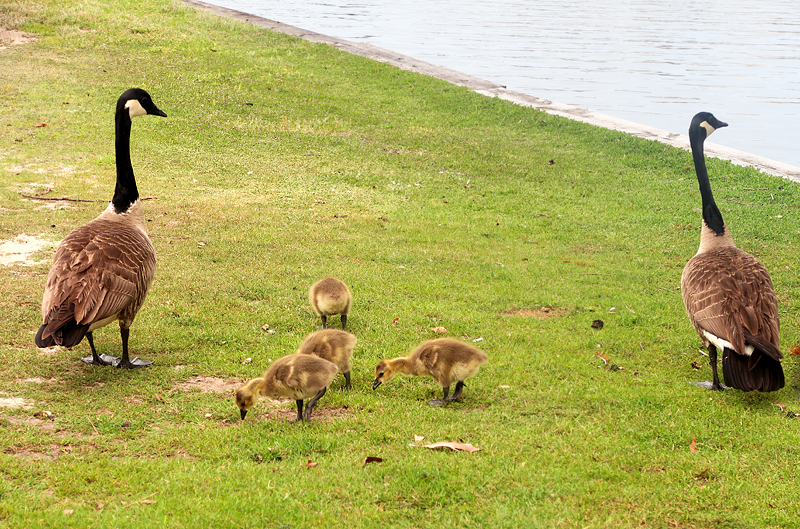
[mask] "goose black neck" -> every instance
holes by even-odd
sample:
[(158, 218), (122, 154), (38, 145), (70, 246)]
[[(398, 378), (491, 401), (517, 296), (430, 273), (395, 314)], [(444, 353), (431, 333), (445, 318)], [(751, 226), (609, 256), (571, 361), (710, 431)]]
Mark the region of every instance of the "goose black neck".
[(115, 191), (112, 201), (116, 214), (124, 213), (139, 197), (130, 157), (130, 139), (132, 122), (128, 112), (123, 106), (119, 105), (115, 117), (115, 145), (117, 177)]
[(721, 214), (715, 202), (710, 184), (704, 156), (704, 149), (705, 131), (701, 129), (698, 133), (692, 135), (690, 142), (702, 200), (702, 212), (704, 223), (718, 236), (722, 236), (725, 232), (725, 224)]

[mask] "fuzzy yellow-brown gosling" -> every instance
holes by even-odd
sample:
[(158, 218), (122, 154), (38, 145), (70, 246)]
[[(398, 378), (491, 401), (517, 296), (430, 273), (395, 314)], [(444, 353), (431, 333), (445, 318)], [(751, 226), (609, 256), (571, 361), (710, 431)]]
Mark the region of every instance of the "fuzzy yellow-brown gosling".
[[(432, 376), (443, 389), (443, 398), (427, 401), (430, 405), (441, 405), (460, 398), (464, 385), (465, 380), (475, 375), (480, 367), (488, 361), (487, 355), (472, 345), (450, 338), (442, 338), (423, 342), (406, 357), (382, 360), (375, 368), (375, 379), (373, 383), (373, 389), (377, 389), (382, 383), (391, 380), (398, 372), (409, 375), (422, 376), (427, 375)], [(448, 397), (450, 387), (452, 383), (456, 384), (453, 395)]]
[[(276, 360), (270, 367), (263, 376), (251, 380), (237, 390), (235, 396), (242, 420), (260, 396), (272, 398), (291, 398), (296, 401), (297, 409), (297, 420), (292, 422), (304, 420), (309, 423), (312, 410), (317, 401), (324, 395), (328, 387), (338, 372), (336, 365), (324, 359), (311, 355), (304, 355), (295, 353)], [(303, 410), (303, 400), (310, 399)]]
[(774, 392), (784, 386), (785, 380), (780, 360), (784, 357), (779, 349), (779, 314), (775, 292), (768, 271), (755, 257), (736, 247), (713, 197), (703, 152), (704, 141), (714, 130), (728, 125), (707, 112), (701, 112), (694, 116), (689, 129), (690, 142), (702, 201), (702, 216), (701, 237), (698, 252), (686, 265), (681, 278), (681, 287), (685, 308), (692, 324), (708, 350), (713, 379), (710, 384), (700, 384), (715, 390), (722, 390), (717, 371), (717, 351), (721, 351), (725, 385), (745, 391)]
[[(71, 231), (60, 243), (48, 276), (41, 307), (43, 322), (36, 335), (35, 342), (38, 347), (48, 347), (58, 345), (69, 348), (78, 344), (86, 336), (93, 356), (82, 358), (85, 363), (130, 368), (142, 367), (154, 362), (129, 358), (128, 345), (129, 330), (137, 313), (144, 301), (155, 274), (156, 260), (154, 248), (147, 234), (146, 224), (130, 159), (130, 137), (133, 117), (145, 115), (167, 116), (154, 103), (146, 91), (134, 88), (126, 91), (118, 99), (115, 117), (116, 183), (115, 192), (108, 208), (92, 221)], [(119, 321), (122, 349), (122, 358), (97, 354), (93, 339), (93, 331), (116, 320)]]
[(343, 375), (346, 383), (345, 389), (351, 389), (350, 366), (350, 360), (357, 340), (355, 336), (345, 331), (334, 329), (324, 329), (309, 334), (298, 348), (296, 353), (316, 356), (334, 363)]
[(323, 328), (327, 328), (327, 316), (341, 314), (342, 331), (346, 329), (346, 324), (350, 309), (351, 301), (351, 293), (345, 283), (333, 277), (328, 277), (318, 281), (312, 285), (309, 291), (309, 300), (317, 315), (321, 317)]

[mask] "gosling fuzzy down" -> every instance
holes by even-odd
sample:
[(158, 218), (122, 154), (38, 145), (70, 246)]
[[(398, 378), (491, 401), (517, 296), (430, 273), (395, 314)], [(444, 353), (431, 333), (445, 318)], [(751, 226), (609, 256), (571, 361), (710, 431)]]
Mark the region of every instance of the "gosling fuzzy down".
[[(406, 357), (382, 360), (375, 368), (375, 379), (373, 383), (373, 389), (377, 389), (381, 384), (390, 380), (398, 373), (417, 376), (432, 376), (443, 389), (443, 398), (427, 401), (430, 405), (441, 405), (461, 398), (464, 381), (475, 375), (481, 366), (488, 362), (488, 358), (486, 354), (470, 344), (451, 338), (442, 338), (425, 341), (421, 344)], [(450, 386), (456, 384), (454, 393), (448, 397)]]
[(318, 281), (312, 285), (309, 291), (309, 300), (317, 315), (321, 317), (323, 328), (327, 328), (327, 316), (337, 315), (341, 315), (341, 320), (342, 330), (346, 330), (346, 324), (350, 309), (351, 301), (351, 294), (349, 289), (345, 283), (340, 280), (333, 277), (328, 277)]
[(345, 331), (334, 329), (324, 329), (309, 334), (297, 349), (296, 354), (302, 354), (313, 355), (331, 362), (335, 364), (344, 377), (346, 382), (345, 389), (351, 390), (350, 365), (350, 360), (357, 340), (355, 336)]
[[(35, 337), (37, 347), (61, 346), (71, 348), (87, 338), (93, 356), (82, 358), (86, 364), (111, 365), (126, 368), (138, 368), (154, 362), (129, 358), (128, 343), (129, 331), (153, 281), (156, 265), (155, 250), (148, 236), (142, 207), (130, 158), (130, 143), (132, 119), (144, 115), (167, 116), (153, 102), (149, 94), (141, 89), (133, 88), (124, 92), (117, 101), (115, 116), (116, 185), (114, 195), (108, 207), (95, 219), (71, 231), (60, 243), (48, 276), (41, 307), (42, 323)], [(122, 358), (97, 354), (93, 338), (93, 331), (118, 319), (122, 344)]]
[[(297, 419), (291, 422), (303, 421), (310, 422), (310, 417), (313, 409), (318, 400), (324, 395), (328, 387), (338, 372), (336, 365), (326, 360), (316, 356), (299, 354), (295, 353), (276, 360), (270, 367), (263, 376), (251, 380), (237, 390), (235, 397), (242, 421), (260, 396), (271, 398), (291, 398), (296, 401), (297, 411)], [(304, 410), (303, 403), (304, 399), (311, 399), (307, 402)]]

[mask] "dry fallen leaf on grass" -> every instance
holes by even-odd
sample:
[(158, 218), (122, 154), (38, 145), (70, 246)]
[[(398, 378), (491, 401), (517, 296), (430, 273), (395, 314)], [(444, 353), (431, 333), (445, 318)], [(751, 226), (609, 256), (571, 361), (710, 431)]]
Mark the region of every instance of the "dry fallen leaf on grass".
[(440, 327), (435, 327), (431, 329), (434, 332), (440, 334), (445, 334), (447, 333), (447, 329), (445, 327), (439, 326)]
[(313, 462), (310, 460), (308, 460), (308, 461), (304, 466), (308, 469), (315, 467), (319, 464), (315, 462)]
[(449, 448), (455, 451), (467, 451), (471, 453), (481, 450), (470, 444), (450, 442), (439, 442), (425, 445), (423, 446), (430, 449)]
[(789, 354), (791, 356), (800, 355), (800, 345), (799, 345), (792, 348)]
[(395, 325), (399, 323), (399, 317), (397, 317), (393, 319), (392, 324)]
[(697, 439), (693, 438), (689, 447), (690, 451), (695, 454), (699, 452), (696, 446), (696, 440)]
[(377, 462), (375, 463), (383, 462), (383, 459), (379, 457), (372, 456), (367, 456), (362, 464), (362, 467), (367, 465), (369, 463)]
[(422, 442), (425, 438), (424, 436), (414, 435), (414, 440), (417, 444), (418, 443)]

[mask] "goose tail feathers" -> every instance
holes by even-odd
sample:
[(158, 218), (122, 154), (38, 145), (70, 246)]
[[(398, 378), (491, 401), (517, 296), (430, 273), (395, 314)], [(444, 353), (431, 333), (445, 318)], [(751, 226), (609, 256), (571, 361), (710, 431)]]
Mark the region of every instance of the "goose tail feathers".
[(751, 391), (768, 392), (777, 391), (786, 385), (781, 363), (766, 352), (756, 349), (750, 357), (741, 355), (726, 347), (722, 356), (722, 363), (724, 382), (726, 386), (747, 392)]

